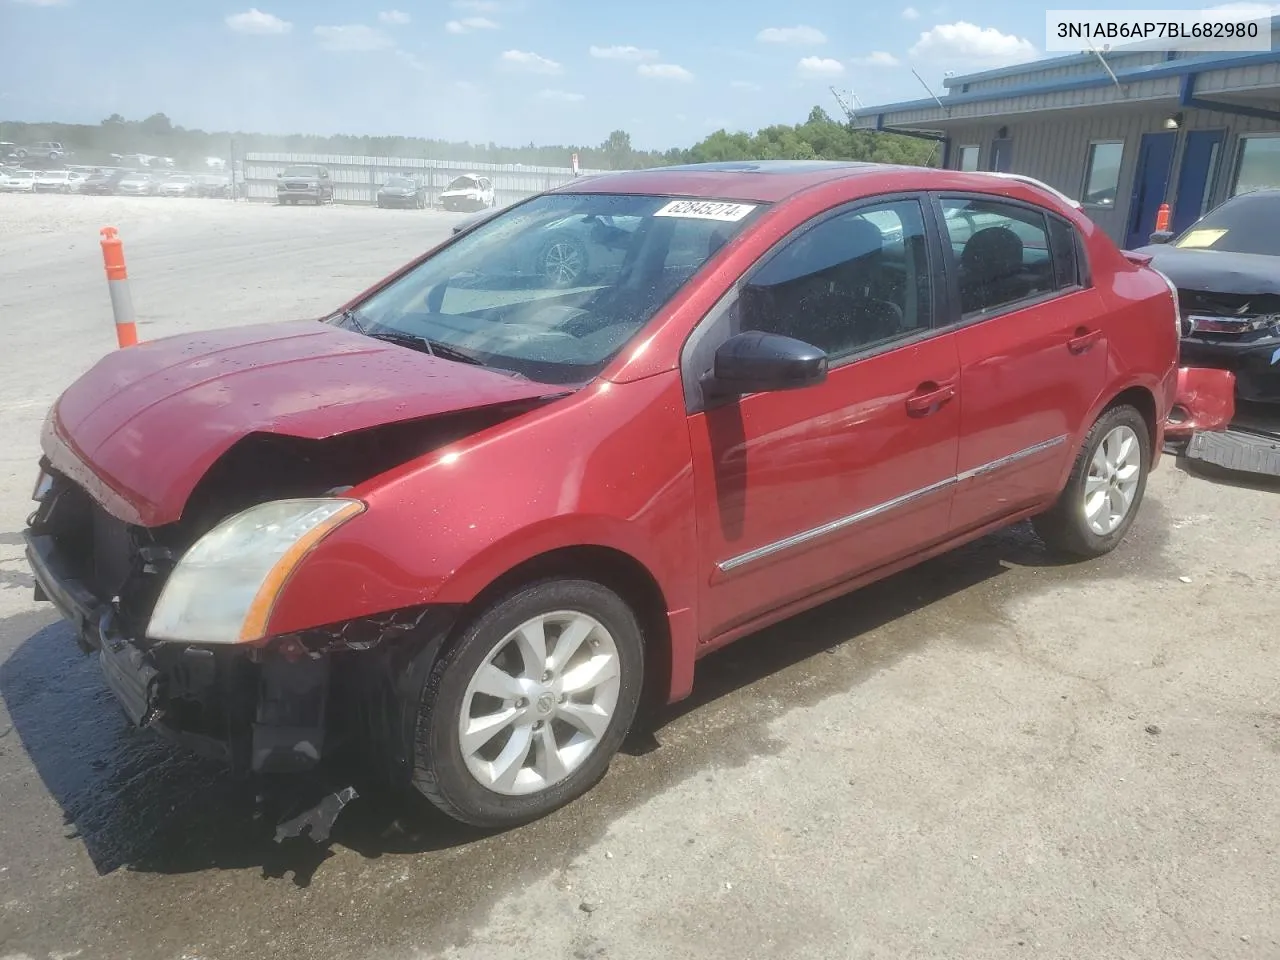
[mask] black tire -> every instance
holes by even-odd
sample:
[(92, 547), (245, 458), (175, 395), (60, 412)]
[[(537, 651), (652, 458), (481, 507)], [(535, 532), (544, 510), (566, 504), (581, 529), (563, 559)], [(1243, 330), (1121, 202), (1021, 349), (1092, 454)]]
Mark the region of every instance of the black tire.
[[(1074, 462), (1067, 483), (1052, 508), (1032, 520), (1033, 527), (1052, 554), (1069, 559), (1090, 559), (1102, 556), (1114, 550), (1124, 538), (1138, 513), (1145, 493), (1151, 462), (1151, 441), (1149, 428), (1141, 413), (1131, 405), (1116, 405), (1105, 410), (1090, 430)], [(1127, 513), (1116, 528), (1103, 536), (1090, 528), (1085, 516), (1085, 487), (1093, 458), (1105, 438), (1118, 427), (1128, 427), (1136, 435), (1139, 445), (1139, 474), (1136, 488)]]
[[(643, 689), (644, 651), (642, 631), (634, 613), (617, 594), (591, 580), (549, 579), (521, 587), (494, 602), (474, 619), (465, 622), (438, 656), (429, 650), (420, 655), (435, 659), (428, 669), (418, 663), (410, 674), (425, 678), (411, 694), (416, 698), (417, 717), (411, 747), (413, 785), (435, 806), (455, 820), (477, 827), (505, 829), (536, 820), (584, 795), (602, 779), (634, 720)], [(592, 751), (570, 775), (534, 794), (510, 795), (493, 791), (479, 782), (468, 769), (458, 741), (458, 726), (469, 683), (495, 646), (520, 625), (542, 614), (566, 610), (584, 613), (598, 621), (612, 636), (618, 652), (620, 681), (616, 707), (608, 726)]]

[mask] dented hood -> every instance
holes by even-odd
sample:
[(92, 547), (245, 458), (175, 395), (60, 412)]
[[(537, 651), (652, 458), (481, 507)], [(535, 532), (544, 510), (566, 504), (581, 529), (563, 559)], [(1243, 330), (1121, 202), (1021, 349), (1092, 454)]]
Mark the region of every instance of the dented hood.
[(1152, 257), (1151, 266), (1167, 276), (1178, 289), (1228, 294), (1259, 295), (1280, 294), (1280, 258), (1264, 255), (1211, 250), (1178, 248), (1167, 245), (1153, 244), (1134, 251)]
[(322, 439), (387, 424), (530, 400), (565, 393), (562, 388), (516, 378), (481, 367), (436, 358), (314, 320), (231, 328), (146, 343), (109, 354), (63, 393), (46, 422), (41, 446), (52, 464), (81, 484), (110, 511), (127, 522), (153, 527), (177, 520), (200, 478), (235, 442), (255, 432)]

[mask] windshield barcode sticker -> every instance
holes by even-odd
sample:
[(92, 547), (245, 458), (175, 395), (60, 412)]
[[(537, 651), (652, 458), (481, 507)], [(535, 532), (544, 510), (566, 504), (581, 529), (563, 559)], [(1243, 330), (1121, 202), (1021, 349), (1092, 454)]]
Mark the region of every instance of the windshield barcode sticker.
[(730, 222), (740, 221), (756, 208), (753, 204), (690, 200), (677, 200), (668, 204), (656, 212), (653, 216), (703, 219)]

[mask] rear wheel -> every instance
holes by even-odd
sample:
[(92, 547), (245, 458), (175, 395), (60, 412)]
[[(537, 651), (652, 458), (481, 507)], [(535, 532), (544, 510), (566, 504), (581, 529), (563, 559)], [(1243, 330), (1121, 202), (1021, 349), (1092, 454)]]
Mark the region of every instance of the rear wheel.
[(537, 819), (583, 795), (602, 778), (634, 719), (642, 690), (644, 663), (642, 634), (636, 617), (623, 600), (607, 588), (586, 580), (552, 579), (520, 588), (492, 605), (468, 625), (432, 665), (418, 694), (417, 719), (413, 748), (413, 784), (436, 806), (455, 819), (480, 827), (506, 828)]
[(1144, 496), (1151, 459), (1149, 429), (1141, 413), (1132, 406), (1120, 405), (1106, 410), (1095, 423), (1078, 454), (1065, 487), (1053, 508), (1032, 520), (1036, 531), (1052, 552), (1068, 557), (1086, 559), (1101, 556), (1113, 550), (1123, 539), (1134, 520)]

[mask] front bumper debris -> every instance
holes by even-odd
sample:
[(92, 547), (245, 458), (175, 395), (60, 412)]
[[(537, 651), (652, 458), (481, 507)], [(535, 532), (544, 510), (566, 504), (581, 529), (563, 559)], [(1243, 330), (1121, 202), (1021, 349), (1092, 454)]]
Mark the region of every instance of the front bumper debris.
[(1224, 430), (1235, 415), (1236, 378), (1230, 370), (1184, 366), (1179, 369), (1176, 400), (1166, 423), (1165, 434), (1170, 441), (1186, 440), (1199, 432)]
[(1236, 429), (1196, 433), (1187, 445), (1186, 456), (1192, 460), (1210, 464), (1229, 471), (1262, 475), (1280, 478), (1280, 437)]

